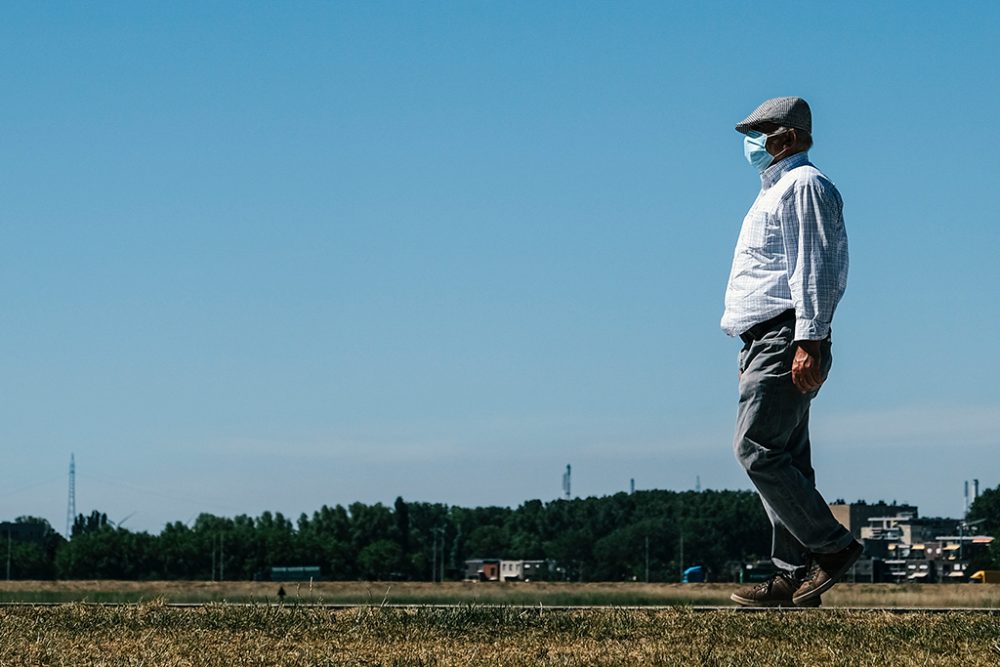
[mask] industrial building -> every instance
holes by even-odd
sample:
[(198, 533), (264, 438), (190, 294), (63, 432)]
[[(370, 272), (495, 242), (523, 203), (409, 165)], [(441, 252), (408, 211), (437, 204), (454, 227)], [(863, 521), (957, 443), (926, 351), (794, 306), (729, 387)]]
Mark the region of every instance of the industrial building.
[(856, 539), (862, 539), (861, 529), (867, 526), (870, 518), (884, 516), (908, 515), (917, 516), (917, 506), (904, 504), (900, 505), (894, 503), (890, 504), (882, 502), (870, 504), (862, 501), (854, 503), (837, 502), (830, 504), (830, 509), (837, 521), (850, 531)]
[(974, 571), (969, 568), (981, 557), (994, 541), (993, 536), (976, 534), (976, 526), (957, 519), (927, 519), (919, 517), (917, 507), (908, 505), (887, 505), (883, 503), (875, 505), (858, 504), (854, 505), (839, 504), (830, 506), (835, 515), (866, 546), (864, 555), (845, 576), (845, 581), (934, 583), (943, 582), (967, 582)]

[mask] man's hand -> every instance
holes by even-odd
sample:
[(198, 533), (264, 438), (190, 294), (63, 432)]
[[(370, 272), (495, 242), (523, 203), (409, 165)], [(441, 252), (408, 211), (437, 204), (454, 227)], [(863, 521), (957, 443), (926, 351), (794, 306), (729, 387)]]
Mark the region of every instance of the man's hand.
[(818, 390), (824, 381), (821, 369), (821, 359), (822, 351), (820, 341), (810, 340), (795, 341), (796, 350), (792, 365), (792, 380), (797, 389), (803, 394)]

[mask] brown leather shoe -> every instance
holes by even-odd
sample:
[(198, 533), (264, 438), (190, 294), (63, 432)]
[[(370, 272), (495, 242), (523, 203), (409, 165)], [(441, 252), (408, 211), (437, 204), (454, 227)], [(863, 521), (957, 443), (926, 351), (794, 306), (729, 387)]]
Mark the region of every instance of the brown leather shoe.
[(812, 554), (813, 562), (806, 576), (793, 596), (793, 603), (797, 606), (802, 606), (811, 600), (816, 599), (835, 584), (840, 577), (851, 567), (864, 551), (863, 545), (855, 539), (849, 546), (839, 552), (832, 554)]
[(731, 595), (731, 599), (741, 605), (755, 607), (782, 607), (801, 606), (818, 607), (822, 603), (818, 595), (803, 605), (793, 605), (793, 595), (800, 585), (800, 581), (785, 573), (778, 573), (767, 580), (740, 590)]

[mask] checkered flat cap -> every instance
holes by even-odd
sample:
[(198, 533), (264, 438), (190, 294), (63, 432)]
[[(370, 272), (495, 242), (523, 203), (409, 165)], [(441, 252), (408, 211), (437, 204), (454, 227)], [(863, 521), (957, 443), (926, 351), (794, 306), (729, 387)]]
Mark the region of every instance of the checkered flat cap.
[(762, 123), (773, 123), (783, 127), (800, 129), (812, 134), (812, 126), (811, 111), (807, 102), (799, 97), (780, 97), (767, 100), (761, 104), (746, 118), (735, 126), (736, 131), (746, 134), (756, 129)]

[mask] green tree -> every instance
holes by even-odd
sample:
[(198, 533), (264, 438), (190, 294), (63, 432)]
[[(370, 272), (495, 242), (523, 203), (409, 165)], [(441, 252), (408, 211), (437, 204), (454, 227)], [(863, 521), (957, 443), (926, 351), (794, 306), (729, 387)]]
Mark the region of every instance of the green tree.
[(1000, 536), (1000, 485), (995, 488), (985, 490), (978, 496), (969, 508), (968, 521), (983, 521), (978, 527), (981, 534)]
[(394, 534), (395, 539), (400, 549), (400, 560), (396, 567), (404, 578), (409, 578), (411, 574), (410, 567), (411, 563), (407, 557), (410, 549), (410, 532), (409, 507), (402, 497), (397, 497), (394, 504), (395, 533)]
[(475, 557), (496, 558), (509, 557), (509, 539), (507, 533), (502, 527), (493, 525), (484, 525), (476, 528), (471, 532), (466, 543), (466, 550)]
[(106, 514), (95, 510), (88, 516), (80, 514), (75, 518), (71, 530), (71, 538), (81, 534), (98, 532), (110, 528)]
[[(408, 506), (410, 529), (410, 549), (407, 558), (410, 570), (415, 578), (422, 580), (430, 580), (432, 565), (437, 562), (434, 555), (435, 531), (440, 538), (442, 528), (447, 543), (444, 552), (448, 555), (448, 544), (452, 547), (450, 556), (454, 559), (467, 557), (461, 546), (468, 531), (463, 527), (459, 532), (458, 527), (464, 515), (463, 508), (452, 508), (444, 504), (411, 502)], [(439, 547), (438, 558), (441, 552)]]
[(9, 548), (10, 577), (14, 579), (51, 579), (56, 576), (55, 563), (55, 554), (66, 540), (54, 530), (46, 519), (32, 516), (19, 516), (12, 523), (6, 525), (8, 529), (5, 533), (0, 533), (2, 541), (2, 551), (5, 557)]
[(157, 578), (160, 569), (156, 547), (156, 538), (146, 533), (133, 533), (124, 529), (105, 528), (97, 531), (80, 533), (60, 548), (56, 555), (56, 569), (60, 578), (127, 579)]
[(968, 521), (982, 521), (977, 527), (979, 533), (993, 536), (996, 538), (987, 552), (982, 554), (972, 565), (972, 569), (1000, 569), (1000, 485), (995, 488), (986, 490), (981, 493), (971, 505), (968, 514)]
[(333, 508), (324, 506), (313, 518), (317, 541), (323, 554), (323, 564), (329, 576), (340, 579), (352, 579), (358, 577), (357, 564), (357, 552), (351, 546), (350, 516), (344, 506), (338, 505)]
[(675, 550), (679, 542), (677, 526), (661, 518), (645, 520), (623, 526), (596, 541), (593, 548), (594, 562), (590, 565), (588, 577), (593, 580), (645, 580), (647, 555), (649, 559), (650, 581), (664, 581), (671, 577), (670, 566), (676, 557)]
[(388, 539), (379, 539), (364, 547), (358, 555), (358, 561), (363, 578), (370, 580), (386, 580), (391, 578), (395, 567), (400, 561), (402, 553), (397, 543)]

